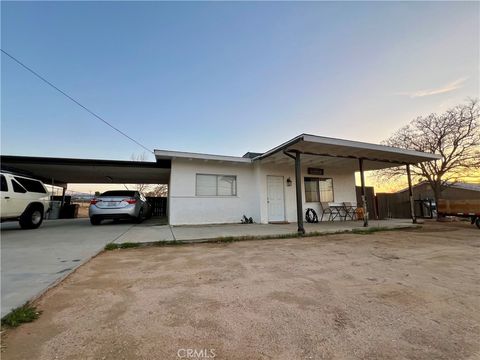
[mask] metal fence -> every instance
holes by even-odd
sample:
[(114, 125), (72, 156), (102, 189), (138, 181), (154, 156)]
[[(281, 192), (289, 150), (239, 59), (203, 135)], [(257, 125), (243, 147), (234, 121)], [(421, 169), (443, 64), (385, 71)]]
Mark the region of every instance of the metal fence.
[(152, 215), (155, 216), (167, 216), (167, 197), (147, 197), (147, 201), (152, 205)]

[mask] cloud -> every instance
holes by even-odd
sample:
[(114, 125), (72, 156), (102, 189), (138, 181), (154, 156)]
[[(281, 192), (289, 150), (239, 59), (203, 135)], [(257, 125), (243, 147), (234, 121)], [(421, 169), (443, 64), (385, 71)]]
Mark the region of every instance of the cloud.
[(429, 96), (446, 93), (462, 88), (464, 84), (468, 77), (462, 77), (443, 86), (438, 88), (429, 89), (397, 93), (397, 95), (401, 95), (408, 96), (412, 98), (415, 98)]

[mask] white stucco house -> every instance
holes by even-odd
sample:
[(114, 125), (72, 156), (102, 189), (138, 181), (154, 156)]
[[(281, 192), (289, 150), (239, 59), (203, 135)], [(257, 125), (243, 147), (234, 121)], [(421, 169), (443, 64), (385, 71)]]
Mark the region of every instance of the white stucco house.
[[(304, 233), (303, 222), (307, 208), (315, 209), (320, 219), (322, 205), (333, 208), (344, 203), (356, 203), (355, 173), (360, 172), (362, 194), (362, 201), (355, 205), (363, 208), (363, 213), (368, 214), (365, 196), (364, 171), (403, 166), (410, 181), (409, 170), (411, 164), (440, 159), (439, 155), (355, 141), (338, 139), (306, 134), (302, 134), (263, 153), (247, 153), (243, 156), (214, 155), (164, 150), (154, 150), (156, 162), (65, 158), (53, 158), (5, 155), (0, 155), (2, 169), (34, 177), (47, 183), (63, 188), (62, 202), (68, 185), (76, 183), (137, 184), (168, 184), (167, 214), (169, 225), (239, 223), (243, 215), (250, 217), (257, 223), (296, 222), (300, 233)], [(415, 221), (411, 180), (409, 190), (412, 220)], [(368, 226), (368, 215), (364, 219), (364, 226)]]
[(169, 184), (168, 215), (170, 225), (229, 223), (238, 223), (243, 215), (253, 218), (256, 223), (299, 222), (299, 232), (306, 208), (312, 208), (321, 214), (321, 203), (338, 203), (349, 202), (356, 203), (355, 180), (355, 172), (360, 171), (364, 189), (363, 171), (400, 166), (438, 159), (438, 155), (368, 143), (302, 134), (264, 153), (248, 153), (241, 157), (193, 153), (163, 150), (154, 150), (157, 161), (169, 160), (171, 164)]

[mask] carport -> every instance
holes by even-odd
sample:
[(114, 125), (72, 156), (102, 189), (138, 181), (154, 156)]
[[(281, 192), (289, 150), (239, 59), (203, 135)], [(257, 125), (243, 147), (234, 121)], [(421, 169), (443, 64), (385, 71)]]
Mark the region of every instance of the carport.
[(0, 158), (2, 170), (5, 170), (33, 177), (42, 181), (46, 184), (64, 188), (62, 198), (64, 198), (68, 184), (82, 183), (129, 184), (165, 184), (169, 185), (170, 177), (171, 164), (170, 160), (162, 160), (160, 159), (155, 162), (110, 160), (65, 158), (17, 156), (3, 155)]

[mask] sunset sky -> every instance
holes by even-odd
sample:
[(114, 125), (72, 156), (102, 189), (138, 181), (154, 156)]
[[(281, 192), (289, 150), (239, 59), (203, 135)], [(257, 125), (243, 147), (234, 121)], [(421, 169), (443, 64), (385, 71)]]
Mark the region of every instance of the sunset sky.
[[(443, 111), (479, 94), (479, 2), (216, 2), (1, 2), (1, 47), (150, 149), (154, 148), (241, 156), (248, 151), (263, 152), (301, 133), (305, 133), (378, 143), (415, 117)], [(132, 153), (142, 153), (143, 149), (118, 134), (43, 83), (2, 54), (1, 61), (1, 154), (128, 160)], [(70, 186), (87, 193), (92, 187)]]

